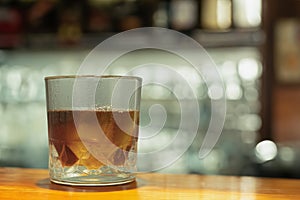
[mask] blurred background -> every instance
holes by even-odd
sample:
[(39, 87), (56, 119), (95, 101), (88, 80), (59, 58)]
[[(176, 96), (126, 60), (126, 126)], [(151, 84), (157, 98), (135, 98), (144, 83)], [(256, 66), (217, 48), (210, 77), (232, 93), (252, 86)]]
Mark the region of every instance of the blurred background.
[[(44, 81), (44, 76), (75, 74), (86, 55), (103, 40), (119, 32), (140, 27), (164, 27), (184, 33), (196, 40), (205, 48), (218, 67), (223, 78), (226, 90), (227, 112), (223, 132), (215, 148), (205, 159), (198, 159), (198, 153), (210, 120), (210, 101), (219, 97), (210, 93), (205, 83), (188, 64), (162, 52), (152, 51), (135, 52), (130, 59), (122, 58), (116, 61), (108, 74), (122, 74), (132, 66), (151, 57), (166, 63), (190, 77), (196, 89), (201, 115), (198, 133), (194, 142), (185, 154), (173, 164), (159, 172), (172, 173), (188, 173), (299, 178), (300, 152), (300, 108), (299, 104), (300, 100), (300, 1), (295, 0), (201, 0), (27, 0), (0, 0), (0, 166), (48, 168), (48, 149)], [(143, 89), (143, 100), (141, 114), (141, 123), (147, 125), (149, 106), (159, 103), (165, 107), (168, 117), (161, 134), (157, 135), (151, 143), (139, 144), (140, 151), (149, 151), (154, 150), (171, 140), (181, 117), (176, 99), (161, 87), (150, 85)], [(154, 67), (147, 72), (149, 80), (163, 80), (174, 86), (176, 90), (185, 91), (175, 80)], [(150, 165), (155, 161), (149, 160), (149, 163), (140, 163), (142, 168)], [(118, 51), (112, 47), (106, 53)], [(134, 38), (129, 38), (128, 43), (134, 42)], [(176, 47), (176, 38), (171, 39)], [(184, 49), (192, 54), (193, 49)]]

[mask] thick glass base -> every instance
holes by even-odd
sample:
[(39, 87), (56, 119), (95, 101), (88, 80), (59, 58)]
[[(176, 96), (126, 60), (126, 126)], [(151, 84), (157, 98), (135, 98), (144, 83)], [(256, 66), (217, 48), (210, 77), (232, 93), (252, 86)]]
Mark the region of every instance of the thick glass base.
[(67, 185), (86, 186), (103, 186), (116, 185), (128, 183), (134, 181), (135, 177), (133, 173), (121, 171), (107, 166), (103, 166), (96, 170), (90, 170), (83, 166), (79, 166), (75, 165), (75, 166), (68, 167), (50, 168), (50, 180), (55, 183)]
[(86, 177), (75, 177), (60, 179), (61, 180), (50, 178), (50, 181), (57, 184), (69, 185), (74, 186), (107, 186), (124, 184), (129, 183), (135, 181), (135, 177), (134, 176), (130, 176), (126, 178), (124, 178), (113, 176), (90, 176)]

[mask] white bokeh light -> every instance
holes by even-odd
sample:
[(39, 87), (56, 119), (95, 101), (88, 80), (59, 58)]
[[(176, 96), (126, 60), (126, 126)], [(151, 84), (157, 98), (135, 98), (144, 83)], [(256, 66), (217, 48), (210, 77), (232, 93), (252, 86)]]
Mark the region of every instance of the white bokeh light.
[(295, 153), (293, 149), (289, 147), (282, 147), (281, 149), (280, 147), (279, 154), (280, 159), (286, 163), (293, 163), (295, 161), (295, 157), (296, 157)]
[(222, 86), (217, 84), (213, 84), (209, 86), (208, 91), (208, 96), (211, 98), (209, 99), (216, 100), (217, 100), (222, 98), (224, 94)]
[(241, 99), (243, 92), (242, 94), (242, 89), (240, 85), (236, 83), (228, 83), (226, 86), (226, 93), (227, 99), (232, 100), (236, 100)]
[(258, 78), (261, 74), (261, 68), (260, 63), (256, 62), (258, 61), (252, 58), (244, 58), (246, 59), (241, 59), (238, 64), (238, 72), (240, 76), (243, 80), (250, 81), (252, 81)]
[(255, 153), (259, 160), (263, 162), (265, 162), (274, 159), (277, 155), (277, 151), (278, 153), (277, 147), (275, 143), (269, 140), (264, 140), (257, 144), (255, 148)]

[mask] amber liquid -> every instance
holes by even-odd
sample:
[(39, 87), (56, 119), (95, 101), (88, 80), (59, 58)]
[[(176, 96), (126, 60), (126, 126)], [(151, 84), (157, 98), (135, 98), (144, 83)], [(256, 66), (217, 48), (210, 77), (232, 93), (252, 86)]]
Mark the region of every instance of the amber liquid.
[(127, 111), (97, 110), (93, 111), (77, 110), (61, 110), (57, 111), (48, 111), (48, 127), (50, 151), (50, 158), (49, 163), (50, 173), (50, 177), (58, 182), (69, 181), (80, 184), (85, 182), (90, 183), (89, 177), (91, 177), (92, 182), (97, 184), (97, 176), (100, 182), (101, 176), (105, 178), (104, 182), (112, 182), (119, 178), (123, 178), (131, 175), (130, 171), (134, 170), (136, 162), (137, 138), (138, 134), (139, 112), (131, 110)]

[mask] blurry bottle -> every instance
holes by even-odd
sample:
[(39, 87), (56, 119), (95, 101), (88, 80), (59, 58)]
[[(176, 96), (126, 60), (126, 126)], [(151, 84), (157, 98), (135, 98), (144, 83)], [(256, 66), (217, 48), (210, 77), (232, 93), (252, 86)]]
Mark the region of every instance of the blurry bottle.
[(164, 0), (163, 1), (159, 0), (144, 0), (140, 1), (136, 1), (138, 2), (139, 13), (140, 18), (141, 17), (142, 22), (142, 26), (150, 27), (152, 26), (156, 26), (153, 24), (155, 24), (154, 20), (155, 18), (154, 16), (157, 11), (160, 4), (164, 2)]
[(124, 31), (132, 29), (141, 27), (143, 25), (142, 16), (141, 18), (142, 13), (140, 13), (140, 9), (138, 3), (135, 1), (127, 0), (123, 0), (115, 5), (113, 12), (112, 10), (115, 26), (115, 30), (118, 31)]
[(6, 1), (0, 1), (0, 48), (12, 48), (17, 46), (21, 43), (22, 23), (22, 18), (21, 13), (18, 8), (15, 1), (11, 1), (10, 0)]
[(170, 20), (171, 28), (175, 29), (176, 30), (185, 32), (186, 31), (190, 31), (196, 28), (196, 27), (198, 23), (198, 2), (195, 0), (183, 0), (185, 1), (179, 0), (172, 0), (170, 3)]
[(55, 33), (57, 29), (57, 1), (55, 0), (38, 0), (33, 2), (25, 3), (24, 1), (22, 2), (23, 8), (26, 12), (26, 28), (29, 33)]
[(256, 27), (260, 26), (261, 22), (262, 2), (262, 0), (233, 0), (233, 22), (235, 27), (242, 28), (247, 28)]
[(78, 44), (82, 36), (83, 30), (85, 29), (86, 15), (85, 10), (86, 12), (86, 3), (85, 1), (77, 0), (64, 0), (66, 1), (61, 1), (59, 5), (59, 15), (58, 36), (60, 43), (65, 44)]
[(169, 17), (170, 19), (169, 11), (169, 2), (165, 0), (163, 0), (158, 2), (157, 9), (154, 13), (153, 16), (153, 25), (158, 27), (169, 28)]
[(112, 31), (113, 27), (111, 14), (113, 5), (111, 1), (105, 1), (89, 0), (89, 9), (87, 27), (87, 32), (108, 32)]
[(202, 0), (201, 11), (201, 22), (202, 28), (206, 29), (217, 30), (222, 30), (230, 28), (232, 24), (232, 5), (231, 0)]

